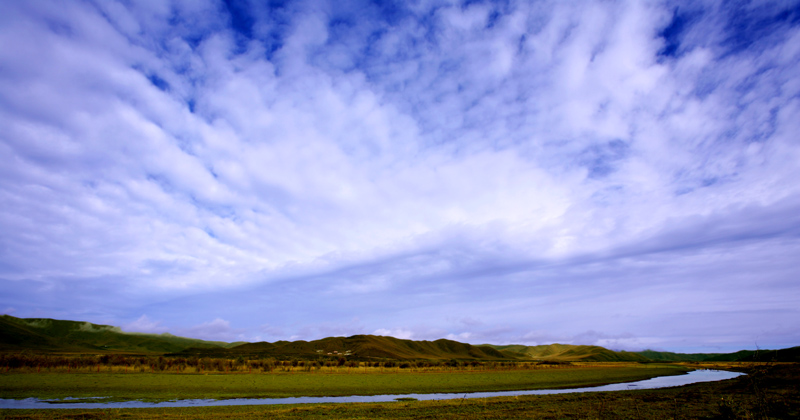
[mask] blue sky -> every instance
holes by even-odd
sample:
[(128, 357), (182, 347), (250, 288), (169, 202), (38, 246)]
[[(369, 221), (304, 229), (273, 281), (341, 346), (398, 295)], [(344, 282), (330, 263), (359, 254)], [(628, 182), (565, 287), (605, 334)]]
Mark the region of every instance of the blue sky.
[(46, 317), (118, 325), (127, 331), (160, 332), (225, 341), (307, 340), (336, 335), (376, 334), (415, 339), (448, 338), (470, 343), (595, 344), (615, 349), (705, 352), (800, 345), (800, 44), (800, 5), (795, 1), (757, 2), (514, 1), (310, 2), (176, 1), (5, 1), (0, 11), (0, 311), (19, 317)]

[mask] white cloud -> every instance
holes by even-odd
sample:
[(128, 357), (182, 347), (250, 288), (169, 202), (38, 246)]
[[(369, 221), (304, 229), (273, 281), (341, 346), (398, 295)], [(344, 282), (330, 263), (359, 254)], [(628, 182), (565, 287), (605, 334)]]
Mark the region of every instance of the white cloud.
[(142, 316), (135, 321), (129, 323), (122, 326), (124, 331), (138, 333), (148, 333), (159, 334), (168, 332), (168, 327), (161, 325), (161, 321), (151, 320), (148, 316), (143, 314)]
[(381, 328), (372, 332), (373, 335), (384, 336), (389, 336), (400, 339), (410, 340), (415, 339), (415, 335), (412, 331), (405, 329), (389, 329)]
[(188, 337), (216, 341), (233, 342), (242, 340), (244, 336), (244, 329), (231, 327), (230, 322), (220, 318), (215, 318), (214, 320), (186, 328), (177, 329), (178, 335)]
[(454, 334), (448, 334), (446, 337), (447, 339), (457, 341), (464, 342), (468, 342), (473, 341), (473, 338), (474, 334), (470, 332), (460, 332), (462, 333)]
[[(629, 274), (649, 266), (697, 280), (730, 275), (722, 261), (744, 261), (749, 276), (740, 281), (747, 291), (760, 281), (750, 248), (756, 242), (783, 256), (793, 251), (798, 191), (797, 98), (797, 25), (775, 20), (765, 33), (733, 35), (752, 38), (753, 47), (731, 53), (728, 12), (712, 4), (697, 4), (697, 23), (686, 23), (674, 55), (658, 55), (668, 41), (659, 35), (676, 13), (664, 5), (629, 2), (487, 4), (436, 6), (420, 4), (393, 15), (375, 5), (352, 8), (298, 4), (281, 11), (252, 9), (253, 39), (243, 39), (216, 4), (199, 2), (100, 6), (38, 2), (0, 5), (0, 68), (0, 121), (6, 135), (0, 139), (0, 231), (0, 278), (13, 282), (25, 302), (32, 278), (60, 291), (106, 278), (123, 295), (157, 304), (187, 296), (295, 286), (321, 304), (318, 310), (336, 318), (324, 326), (260, 320), (289, 335), (312, 336), (325, 332), (351, 334), (400, 324), (399, 313), (379, 313), (380, 304), (359, 306), (377, 319), (336, 330), (335, 323), (355, 315), (345, 303), (348, 295), (369, 296), (394, 308), (397, 291), (409, 290), (407, 302), (442, 303), (457, 317), (478, 310), (492, 315), (480, 329), (439, 321), (429, 329), (388, 330), (401, 334), (508, 338), (533, 328), (503, 323), (505, 305), (522, 308), (540, 304), (537, 293), (554, 294), (569, 308), (581, 301), (581, 310), (606, 308), (602, 298), (583, 297), (589, 285), (602, 297), (616, 294), (621, 281), (634, 290), (626, 299), (664, 308)], [(245, 333), (220, 319), (185, 332), (232, 338)], [(657, 283), (677, 299), (693, 292), (690, 284), (663, 276)], [(657, 257), (689, 249), (703, 257), (678, 256), (696, 271), (671, 266)], [(637, 330), (630, 319), (607, 331), (613, 336)], [(568, 336), (600, 327), (563, 324)], [(778, 272), (772, 293), (786, 294), (787, 286)], [(21, 312), (30, 313), (35, 305), (7, 301)], [(746, 16), (768, 16), (775, 11), (765, 6)], [(623, 281), (604, 276), (617, 264)], [(512, 286), (489, 291), (480, 281)], [(773, 224), (748, 217), (783, 216)], [(740, 302), (739, 293), (728, 289), (727, 302)], [(142, 328), (162, 328), (148, 319), (140, 318)]]

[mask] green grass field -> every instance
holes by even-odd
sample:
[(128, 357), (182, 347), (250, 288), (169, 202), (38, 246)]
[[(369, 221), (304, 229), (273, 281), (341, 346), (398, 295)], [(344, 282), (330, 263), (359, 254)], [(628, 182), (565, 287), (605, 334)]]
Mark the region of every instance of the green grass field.
[(704, 383), (668, 389), (536, 396), (504, 397), (483, 399), (352, 404), (313, 404), (301, 405), (214, 407), (79, 410), (0, 410), (0, 418), (11, 420), (90, 419), (124, 418), (133, 419), (277, 419), (453, 419), (469, 420), (474, 419), (681, 419), (800, 419), (800, 364), (786, 364), (774, 366), (741, 367), (748, 375), (727, 381)]
[(685, 367), (662, 365), (643, 365), (638, 367), (609, 365), (609, 367), (584, 367), (580, 368), (478, 372), (379, 373), (361, 374), (334, 373), (212, 374), (186, 374), (166, 373), (144, 374), (96, 373), (12, 373), (0, 374), (0, 394), (5, 398), (21, 398), (110, 397), (114, 400), (145, 400), (150, 401), (182, 399), (268, 398), (302, 396), (328, 396), (491, 391), (579, 387), (639, 380), (657, 376), (679, 374), (686, 371)]

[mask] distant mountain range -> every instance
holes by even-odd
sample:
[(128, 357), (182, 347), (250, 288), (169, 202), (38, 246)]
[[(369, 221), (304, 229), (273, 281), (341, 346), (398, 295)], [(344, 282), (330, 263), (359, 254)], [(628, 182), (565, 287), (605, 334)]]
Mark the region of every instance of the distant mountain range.
[(781, 361), (800, 362), (800, 346), (779, 350), (741, 351), (734, 353), (704, 354), (685, 354), (647, 350), (639, 352), (615, 351), (598, 346), (555, 344), (534, 346), (514, 345), (473, 345), (450, 340), (420, 341), (398, 339), (393, 337), (366, 335), (346, 337), (332, 337), (311, 341), (288, 341), (247, 343), (243, 342), (230, 343), (200, 340), (164, 334), (125, 333), (118, 327), (81, 322), (40, 318), (18, 318), (4, 314), (0, 319), (0, 352), (95, 353), (157, 354), (210, 357), (272, 357), (280, 359), (292, 358), (345, 357), (364, 359), (495, 360), (534, 360), (558, 362), (586, 361), (633, 361), (637, 362), (688, 361)]

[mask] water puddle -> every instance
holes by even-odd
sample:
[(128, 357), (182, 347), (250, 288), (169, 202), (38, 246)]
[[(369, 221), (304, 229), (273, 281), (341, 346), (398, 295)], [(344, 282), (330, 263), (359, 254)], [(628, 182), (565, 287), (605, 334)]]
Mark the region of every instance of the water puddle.
[(32, 398), (18, 400), (0, 399), (0, 409), (88, 409), (133, 408), (175, 407), (230, 406), (288, 404), (389, 402), (399, 400), (433, 400), (486, 398), (504, 396), (537, 395), (634, 390), (674, 387), (703, 382), (721, 381), (734, 378), (745, 374), (736, 372), (712, 370), (695, 370), (683, 375), (657, 377), (641, 381), (580, 388), (461, 393), (446, 393), (358, 396), (269, 398), (261, 399), (249, 399), (245, 398), (220, 400), (202, 399), (192, 399), (158, 402), (127, 401), (123, 402), (85, 402), (97, 399), (104, 399), (109, 397), (71, 398), (56, 400), (43, 400)]

